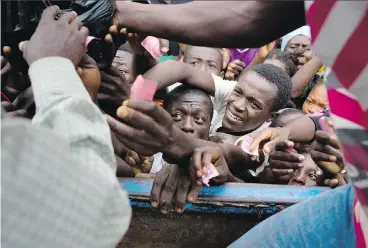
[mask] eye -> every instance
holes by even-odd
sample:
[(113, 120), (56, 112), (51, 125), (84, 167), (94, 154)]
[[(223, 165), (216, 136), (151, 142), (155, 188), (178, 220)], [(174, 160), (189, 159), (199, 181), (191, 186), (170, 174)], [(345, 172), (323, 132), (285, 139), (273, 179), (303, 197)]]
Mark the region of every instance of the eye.
[(198, 61), (193, 61), (189, 64), (196, 66), (200, 64), (199, 63)]
[(313, 104), (312, 103), (309, 99), (306, 99), (305, 102), (309, 104)]
[(205, 118), (201, 116), (196, 116), (195, 115), (194, 120), (196, 123), (202, 125), (200, 124), (204, 124), (205, 120)]
[(183, 120), (182, 119), (182, 115), (178, 113), (176, 113), (172, 115), (172, 119), (176, 122)]
[(234, 89), (233, 94), (237, 96), (241, 96), (241, 94), (240, 90), (236, 89)]
[(208, 66), (211, 68), (217, 68), (216, 64), (212, 63), (211, 62)]
[(260, 109), (260, 108), (257, 102), (255, 101), (250, 101), (252, 107), (256, 109)]
[(309, 176), (308, 177), (312, 180), (317, 180), (317, 175), (315, 173), (311, 173), (307, 175)]

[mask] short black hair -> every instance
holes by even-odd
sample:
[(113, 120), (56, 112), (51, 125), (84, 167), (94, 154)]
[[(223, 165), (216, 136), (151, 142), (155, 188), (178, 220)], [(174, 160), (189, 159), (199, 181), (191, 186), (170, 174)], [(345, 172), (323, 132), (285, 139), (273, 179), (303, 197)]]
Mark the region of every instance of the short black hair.
[(286, 116), (295, 115), (304, 115), (304, 113), (300, 110), (292, 108), (285, 108), (287, 109), (283, 109), (281, 113), (279, 113), (277, 117), (273, 119), (273, 120), (270, 125), (270, 127), (281, 127), (285, 125), (286, 124), (284, 119)]
[(273, 107), (271, 110), (275, 112), (285, 107), (285, 106), (291, 97), (292, 86), (292, 82), (290, 76), (282, 69), (274, 65), (268, 64), (258, 64), (251, 67), (247, 70), (245, 70), (241, 73), (240, 78), (244, 75), (249, 72), (253, 72), (273, 85), (277, 87), (277, 93)]
[(166, 95), (163, 106), (165, 110), (168, 110), (172, 103), (178, 100), (180, 96), (187, 95), (185, 94), (202, 96), (208, 98), (210, 105), (209, 107), (210, 111), (210, 117), (212, 121), (214, 107), (210, 97), (207, 93), (200, 89), (187, 85), (183, 84), (175, 88)]
[(296, 73), (297, 69), (297, 58), (294, 54), (290, 52), (282, 51), (279, 49), (274, 49), (269, 53), (265, 59), (274, 59), (278, 60), (284, 64), (285, 65), (285, 69), (288, 75), (291, 77)]

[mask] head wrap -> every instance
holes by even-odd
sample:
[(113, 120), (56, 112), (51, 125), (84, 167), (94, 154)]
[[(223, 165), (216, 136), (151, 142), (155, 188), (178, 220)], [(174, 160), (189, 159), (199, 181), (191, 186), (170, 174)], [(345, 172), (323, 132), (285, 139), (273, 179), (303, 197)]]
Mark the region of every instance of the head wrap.
[(291, 32), (284, 36), (283, 35), (281, 46), (281, 50), (284, 51), (287, 44), (292, 38), (298, 35), (303, 35), (309, 37), (311, 40), (311, 31), (309, 26), (303, 26)]

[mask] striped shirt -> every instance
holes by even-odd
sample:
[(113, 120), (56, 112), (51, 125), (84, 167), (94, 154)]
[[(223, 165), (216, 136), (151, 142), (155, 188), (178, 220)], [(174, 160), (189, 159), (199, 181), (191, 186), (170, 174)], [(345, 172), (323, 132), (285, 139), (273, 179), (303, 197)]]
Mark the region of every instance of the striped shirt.
[[(342, 144), (345, 162), (348, 172), (354, 187), (357, 199), (364, 215), (368, 216), (368, 122), (368, 53), (367, 49), (368, 39), (368, 1), (363, 1), (306, 1), (307, 21), (311, 28), (313, 49), (332, 70), (327, 79), (328, 95), (330, 108), (339, 139)], [(364, 247), (364, 235), (366, 245), (368, 241), (368, 235), (356, 227), (357, 246)], [(362, 221), (358, 222), (363, 230), (368, 228)]]

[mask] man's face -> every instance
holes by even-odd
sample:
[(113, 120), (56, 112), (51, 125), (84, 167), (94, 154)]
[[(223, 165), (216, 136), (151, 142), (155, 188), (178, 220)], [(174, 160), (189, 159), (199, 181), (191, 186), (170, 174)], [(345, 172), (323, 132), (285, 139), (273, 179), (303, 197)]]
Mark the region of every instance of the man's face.
[(307, 51), (311, 51), (311, 40), (309, 37), (302, 35), (298, 35), (290, 39), (285, 48), (285, 51), (290, 52), (297, 55), (298, 61), (298, 69), (300, 69), (306, 62), (304, 55)]
[(185, 51), (184, 59), (183, 62), (191, 65), (203, 71), (204, 71), (220, 76), (222, 71), (223, 61), (223, 57), (218, 49), (214, 48), (203, 47), (189, 46)]
[(210, 127), (211, 121), (211, 110), (210, 105), (211, 103), (208, 97), (200, 95), (190, 94), (184, 94), (179, 97), (176, 101), (172, 103), (168, 110), (172, 117), (175, 125), (185, 132), (191, 135), (196, 138), (203, 139), (207, 139), (209, 134)]
[(313, 88), (309, 94), (302, 107), (303, 112), (307, 114), (312, 114), (320, 112), (325, 109), (328, 108), (328, 99), (327, 92), (326, 88), (324, 84), (318, 83)]
[(133, 55), (127, 52), (120, 50), (118, 50), (114, 59), (112, 65), (120, 71), (125, 77), (129, 84), (132, 84), (133, 82), (132, 69)]
[(306, 156), (305, 157), (305, 159), (302, 163), (303, 167), (295, 171), (295, 173), (291, 180), (289, 181), (288, 185), (299, 186), (319, 186), (323, 179), (322, 176), (318, 176), (317, 173), (318, 167), (313, 160), (310, 155), (310, 154), (306, 153), (302, 155)]
[(227, 106), (223, 120), (222, 125), (223, 128), (230, 132), (245, 132), (256, 128), (265, 121), (269, 119), (271, 116), (273, 106), (277, 93), (277, 88), (266, 80), (257, 75), (255, 72), (249, 71), (242, 75), (239, 79), (237, 86), (235, 87), (228, 100)]

